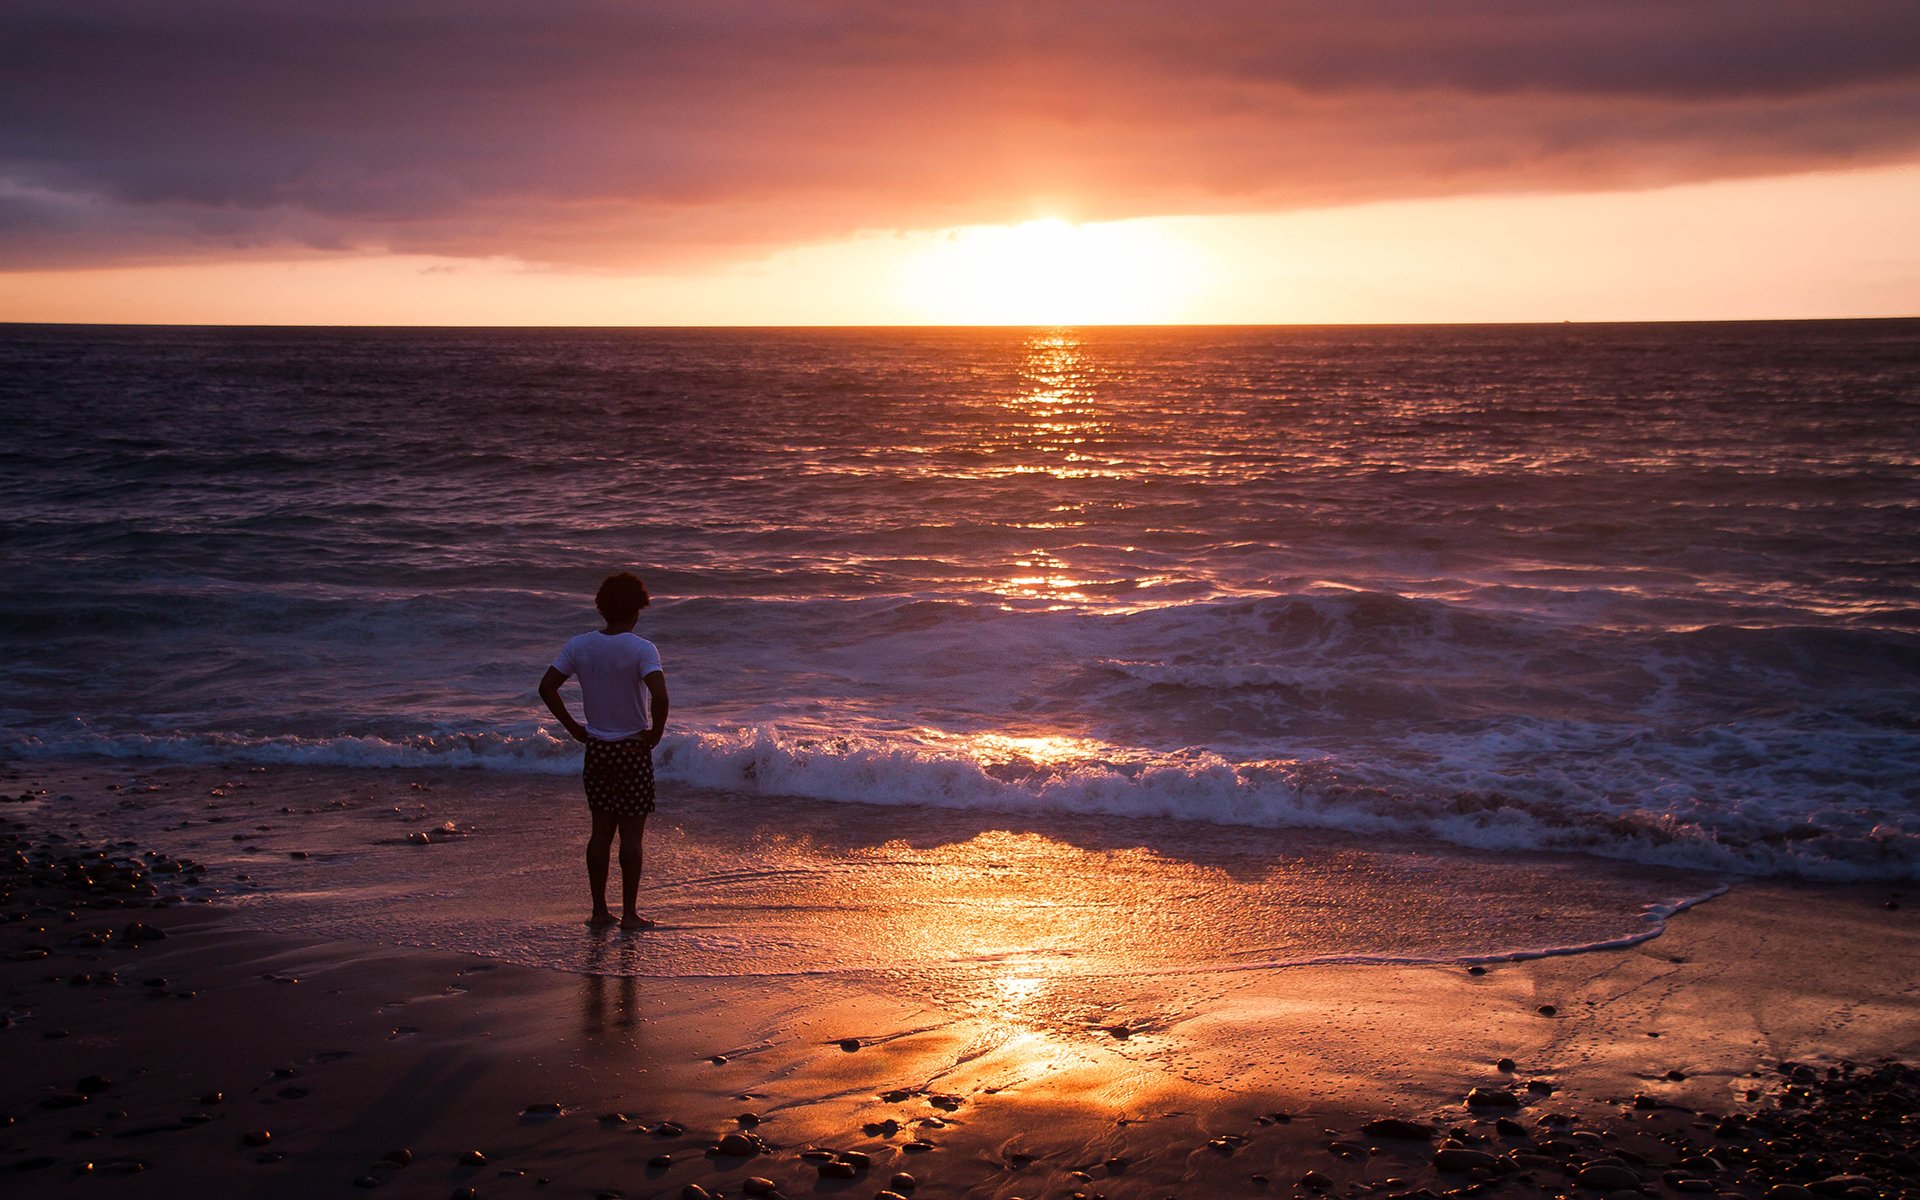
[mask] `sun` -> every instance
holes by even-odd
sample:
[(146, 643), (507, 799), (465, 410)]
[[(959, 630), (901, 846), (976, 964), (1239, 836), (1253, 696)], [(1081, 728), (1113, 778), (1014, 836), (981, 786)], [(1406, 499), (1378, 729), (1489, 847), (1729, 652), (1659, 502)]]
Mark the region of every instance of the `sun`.
[(1060, 325), (1158, 323), (1180, 320), (1195, 289), (1200, 267), (1194, 250), (1149, 220), (1080, 224), (1050, 217), (1011, 226), (970, 226), (927, 236), (910, 260), (903, 299), (919, 319), (944, 324)]

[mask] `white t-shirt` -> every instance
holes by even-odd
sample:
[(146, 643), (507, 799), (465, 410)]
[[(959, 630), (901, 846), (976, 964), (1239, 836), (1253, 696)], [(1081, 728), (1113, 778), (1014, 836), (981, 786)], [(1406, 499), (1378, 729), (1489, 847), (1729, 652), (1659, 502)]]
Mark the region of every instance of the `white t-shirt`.
[(564, 675), (579, 677), (589, 736), (604, 740), (620, 740), (650, 728), (648, 693), (643, 682), (646, 675), (663, 670), (656, 645), (630, 632), (611, 635), (595, 631), (574, 636), (565, 644), (551, 666)]

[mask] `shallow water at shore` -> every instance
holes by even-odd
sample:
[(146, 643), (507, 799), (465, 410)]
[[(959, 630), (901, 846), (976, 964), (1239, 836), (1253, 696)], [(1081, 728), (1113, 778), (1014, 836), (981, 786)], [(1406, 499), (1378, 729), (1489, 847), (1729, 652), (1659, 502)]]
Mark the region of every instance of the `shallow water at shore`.
[(1119, 977), (1216, 978), (1222, 972), (1313, 963), (1469, 963), (1624, 945), (1656, 935), (1671, 912), (1721, 891), (1720, 878), (1567, 856), (1481, 853), (1337, 834), (771, 799), (676, 786), (650, 821), (641, 905), (658, 927), (636, 936), (586, 934), (576, 923), (584, 911), (584, 808), (573, 780), (482, 773), (280, 769), (220, 774), (190, 767), (93, 767), (88, 785), (43, 801), (46, 813), (102, 836), (163, 839), (208, 865), (207, 886), (264, 928), (481, 954), (534, 967), (667, 978), (825, 976), (869, 979), (964, 1006), (1045, 1005)]

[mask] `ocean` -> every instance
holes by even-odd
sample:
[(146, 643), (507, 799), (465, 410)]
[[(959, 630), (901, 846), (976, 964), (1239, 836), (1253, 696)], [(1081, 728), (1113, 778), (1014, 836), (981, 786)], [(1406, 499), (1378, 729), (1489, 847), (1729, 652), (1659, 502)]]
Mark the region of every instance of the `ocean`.
[(562, 641), (597, 624), (590, 595), (606, 572), (634, 569), (655, 594), (638, 631), (660, 645), (673, 695), (673, 724), (659, 754), (663, 794), (841, 802), (1087, 826), (1166, 827), (1177, 840), (1294, 832), (1819, 880), (1915, 881), (1920, 863), (1920, 320), (1745, 324), (1020, 330), (463, 330), (0, 327), (0, 757), (366, 770), (467, 768), (489, 779), (574, 773), (579, 759), (533, 691)]

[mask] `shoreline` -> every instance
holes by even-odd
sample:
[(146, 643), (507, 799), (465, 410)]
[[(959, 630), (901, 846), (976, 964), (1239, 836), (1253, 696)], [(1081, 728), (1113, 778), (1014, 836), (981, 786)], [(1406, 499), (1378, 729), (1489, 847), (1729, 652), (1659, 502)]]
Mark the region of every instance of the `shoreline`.
[[(410, 1194), (679, 1196), (689, 1184), (733, 1198), (756, 1176), (787, 1194), (872, 1196), (908, 1172), (915, 1197), (1162, 1196), (1573, 1192), (1580, 1171), (1616, 1157), (1657, 1195), (1684, 1138), (1713, 1142), (1721, 1119), (1771, 1111), (1798, 1065), (1920, 1058), (1920, 920), (1883, 888), (1744, 880), (1635, 945), (1471, 966), (1346, 963), (1216, 971), (1202, 994), (1166, 977), (1087, 981), (1078, 1029), (1025, 1018), (1017, 991), (996, 1005), (955, 1004), (869, 976), (669, 978), (560, 972), (459, 954), (251, 929), (238, 906), (175, 904), (51, 883), (38, 858), (78, 860), (84, 849), (3, 808), (10, 867), (0, 947), (10, 1079), (0, 1091), (0, 1172), (138, 1195), (334, 1195), (360, 1181)], [(1394, 1138), (1362, 1129), (1385, 1117), (1429, 1127), (1430, 1137)], [(1756, 1197), (1766, 1191), (1724, 1163), (1717, 1190)], [(804, 1151), (839, 1151), (853, 1176), (822, 1175)], [(604, 939), (609, 956), (645, 952), (642, 936)], [(165, 939), (127, 944), (135, 920), (164, 930)], [(751, 1157), (706, 1153), (730, 1133)], [(167, 846), (102, 847), (121, 857)], [(65, 766), (41, 763), (33, 774), (58, 779)]]

